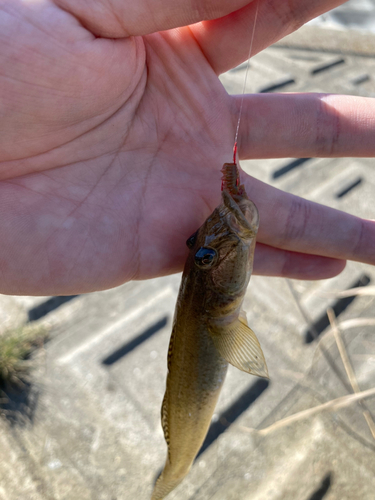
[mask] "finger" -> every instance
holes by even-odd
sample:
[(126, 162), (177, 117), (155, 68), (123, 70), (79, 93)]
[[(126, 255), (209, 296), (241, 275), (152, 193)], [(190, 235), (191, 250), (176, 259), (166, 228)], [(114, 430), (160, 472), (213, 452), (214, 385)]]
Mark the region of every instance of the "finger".
[(347, 0), (255, 0), (250, 4), (222, 18), (200, 23), (190, 27), (195, 37), (210, 64), (218, 74), (236, 66), (247, 59), (257, 8), (258, 12), (254, 35), (252, 54), (255, 54), (302, 26), (306, 22), (329, 10), (342, 4)]
[[(361, 97), (318, 94), (260, 94), (245, 96), (243, 107), (239, 141), (239, 157), (243, 159), (248, 158), (307, 157), (335, 157), (350, 156), (367, 157), (375, 155), (375, 99)], [(241, 96), (233, 96), (233, 124), (238, 121)]]
[(259, 243), (256, 247), (254, 262), (254, 274), (261, 275), (282, 277), (286, 277), (294, 279), (313, 280), (326, 279), (337, 275), (345, 269), (346, 261), (324, 257), (293, 252), (277, 249), (270, 246)]
[(142, 35), (188, 25), (204, 20), (216, 19), (226, 15), (248, 4), (253, 0), (154, 0), (150, 1), (146, 0), (113, 0), (109, 2), (105, 0), (57, 0), (57, 4), (74, 15), (94, 34), (104, 37), (123, 37), (133, 35)]
[(254, 178), (246, 176), (244, 180), (246, 190), (250, 198), (254, 200), (259, 210), (261, 223), (258, 234), (258, 241), (277, 248), (303, 253), (317, 255), (344, 260), (352, 260), (375, 265), (375, 221), (362, 219), (354, 216), (295, 196), (272, 187)]

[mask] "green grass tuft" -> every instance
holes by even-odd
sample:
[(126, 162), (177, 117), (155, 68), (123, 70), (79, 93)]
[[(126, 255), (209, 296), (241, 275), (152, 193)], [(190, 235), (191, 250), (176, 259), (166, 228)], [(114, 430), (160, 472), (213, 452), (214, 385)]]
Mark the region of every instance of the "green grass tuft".
[(42, 345), (48, 335), (48, 329), (39, 325), (27, 325), (9, 330), (0, 335), (0, 385), (19, 382), (26, 375), (31, 366), (28, 358), (34, 349)]

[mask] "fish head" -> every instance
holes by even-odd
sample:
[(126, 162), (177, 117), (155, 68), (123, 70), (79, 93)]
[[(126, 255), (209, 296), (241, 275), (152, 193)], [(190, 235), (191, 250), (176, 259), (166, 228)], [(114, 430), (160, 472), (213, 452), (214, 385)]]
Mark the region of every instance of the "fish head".
[(222, 192), (222, 202), (206, 220), (200, 228), (188, 239), (187, 244), (190, 249), (187, 267), (194, 272), (195, 277), (204, 289), (207, 298), (205, 307), (210, 309), (226, 306), (230, 307), (230, 303), (244, 295), (252, 272), (256, 236), (259, 225), (259, 213), (254, 203), (247, 198), (246, 194), (234, 196), (225, 188)]

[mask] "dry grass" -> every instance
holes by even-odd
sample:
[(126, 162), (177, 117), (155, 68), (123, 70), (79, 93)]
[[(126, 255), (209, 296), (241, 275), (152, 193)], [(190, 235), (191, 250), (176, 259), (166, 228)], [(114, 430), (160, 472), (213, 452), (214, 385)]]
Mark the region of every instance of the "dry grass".
[[(309, 418), (314, 415), (325, 412), (336, 412), (341, 409), (353, 405), (357, 404), (361, 407), (363, 415), (366, 421), (373, 438), (375, 439), (375, 424), (371, 414), (363, 401), (367, 398), (371, 398), (375, 396), (375, 387), (365, 390), (361, 390), (358, 383), (346, 349), (343, 341), (341, 337), (341, 330), (345, 330), (359, 327), (375, 325), (375, 318), (355, 318), (338, 322), (332, 309), (328, 308), (327, 313), (330, 323), (330, 327), (326, 329), (324, 337), (326, 338), (333, 333), (333, 335), (351, 387), (354, 393), (330, 400), (322, 404), (307, 409), (278, 420), (265, 428), (259, 429), (237, 426), (244, 431), (254, 433), (261, 436), (265, 436), (274, 431), (299, 421)], [(314, 338), (317, 340), (319, 336), (308, 313), (303, 307), (295, 291), (291, 282), (287, 280), (288, 286), (299, 310), (306, 322)], [(309, 372), (303, 373), (287, 372), (288, 376), (295, 379), (298, 384), (311, 390), (317, 392), (315, 383)], [(367, 290), (360, 287), (348, 290), (341, 293), (335, 293), (336, 296), (347, 297), (355, 295), (360, 296), (375, 295), (375, 287), (367, 287)], [(317, 347), (325, 357), (330, 367), (340, 376), (334, 360), (322, 343), (322, 336)]]
[(33, 350), (43, 344), (48, 335), (48, 329), (40, 325), (31, 325), (27, 324), (17, 328), (9, 330), (0, 335), (0, 385), (17, 383), (25, 377), (30, 367), (30, 360), (28, 359)]
[(316, 414), (326, 411), (335, 412), (342, 408), (347, 407), (363, 399), (373, 397), (375, 396), (375, 388), (370, 389), (331, 400), (325, 403), (299, 412), (279, 420), (267, 427), (262, 429), (255, 429), (239, 426), (240, 429), (245, 431), (257, 433), (259, 435), (266, 435), (273, 431), (291, 424), (298, 421), (306, 419)]
[[(293, 423), (310, 417), (313, 415), (327, 411), (336, 411), (351, 405), (357, 404), (361, 409), (373, 438), (375, 439), (375, 424), (373, 418), (364, 401), (366, 398), (375, 397), (375, 387), (362, 391), (359, 386), (346, 349), (341, 337), (341, 331), (359, 327), (375, 325), (375, 318), (354, 318), (338, 322), (331, 307), (327, 309), (327, 313), (330, 323), (330, 327), (326, 329), (324, 336), (319, 336), (308, 313), (302, 305), (298, 297), (290, 280), (286, 280), (291, 293), (299, 310), (316, 341), (320, 338), (316, 349), (322, 353), (331, 369), (334, 371), (348, 391), (353, 390), (355, 394), (349, 394), (340, 398), (332, 399), (315, 407), (310, 408), (281, 419), (269, 426), (262, 429), (240, 428), (247, 431), (255, 432), (259, 435), (266, 435), (275, 430)], [(321, 339), (329, 337), (329, 335), (333, 335), (350, 384), (343, 380), (334, 359), (323, 344)], [(341, 297), (358, 296), (371, 296), (375, 295), (375, 287), (360, 287), (333, 294)], [(289, 374), (296, 378), (299, 385), (304, 386), (310, 389), (314, 392), (318, 392), (309, 370), (306, 374), (300, 373)]]
[[(355, 373), (349, 358), (348, 354), (341, 336), (340, 330), (333, 310), (330, 307), (327, 311), (327, 313), (333, 333), (344, 367), (352, 388), (355, 393), (360, 393), (361, 391), (355, 375)], [(375, 440), (375, 424), (373, 420), (370, 412), (367, 408), (362, 405), (360, 400), (360, 403), (363, 408), (363, 415), (366, 421), (370, 431)]]

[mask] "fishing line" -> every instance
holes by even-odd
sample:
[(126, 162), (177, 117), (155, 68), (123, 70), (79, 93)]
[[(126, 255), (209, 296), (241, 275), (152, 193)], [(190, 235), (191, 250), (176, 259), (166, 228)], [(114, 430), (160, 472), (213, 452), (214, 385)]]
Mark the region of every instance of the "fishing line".
[(244, 98), (246, 87), (247, 80), (250, 64), (250, 60), (252, 52), (252, 48), (254, 39), (255, 31), (259, 8), (259, 0), (255, 0), (256, 4), (256, 8), (253, 27), (248, 56), (244, 82), (241, 100), (240, 107), (235, 136), (234, 142), (233, 153), (233, 163), (236, 163), (237, 149), (237, 143), (242, 113)]

